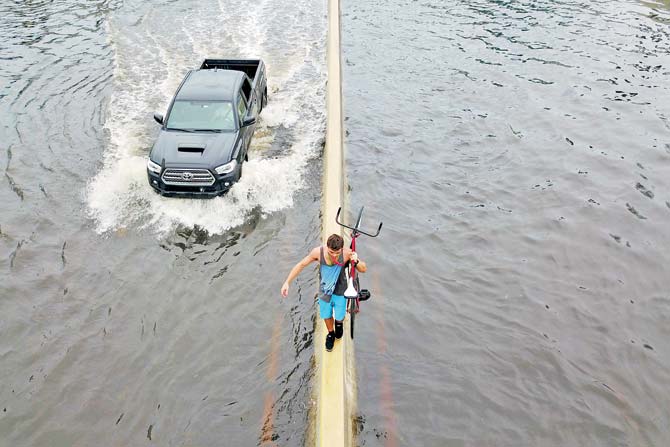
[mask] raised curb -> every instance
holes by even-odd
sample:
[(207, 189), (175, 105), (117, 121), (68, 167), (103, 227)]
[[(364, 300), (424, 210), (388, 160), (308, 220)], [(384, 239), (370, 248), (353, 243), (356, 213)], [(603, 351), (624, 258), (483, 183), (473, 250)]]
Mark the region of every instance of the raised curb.
[[(315, 332), (315, 343), (317, 404), (315, 443), (317, 447), (349, 447), (353, 440), (352, 416), (355, 408), (355, 395), (353, 343), (349, 336), (348, 317), (345, 321), (345, 335), (337, 341), (332, 352), (325, 352), (324, 342), (326, 334), (325, 326), (317, 314), (317, 328)], [(340, 0), (328, 0), (328, 23), (327, 62), (328, 74), (326, 103), (327, 109), (327, 118), (326, 141), (323, 160), (322, 237), (323, 244), (332, 233), (342, 234), (342, 229), (334, 222), (339, 207), (345, 208), (345, 190), (342, 103), (340, 26)]]

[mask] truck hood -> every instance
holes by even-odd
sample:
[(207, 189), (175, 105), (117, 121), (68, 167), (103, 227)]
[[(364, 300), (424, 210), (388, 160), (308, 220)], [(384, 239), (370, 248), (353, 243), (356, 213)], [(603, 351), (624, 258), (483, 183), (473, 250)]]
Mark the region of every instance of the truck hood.
[(206, 133), (191, 133), (162, 130), (151, 152), (150, 157), (154, 162), (161, 164), (164, 158), (166, 167), (182, 167), (189, 168), (193, 167), (214, 168), (230, 161), (233, 153), (238, 132)]

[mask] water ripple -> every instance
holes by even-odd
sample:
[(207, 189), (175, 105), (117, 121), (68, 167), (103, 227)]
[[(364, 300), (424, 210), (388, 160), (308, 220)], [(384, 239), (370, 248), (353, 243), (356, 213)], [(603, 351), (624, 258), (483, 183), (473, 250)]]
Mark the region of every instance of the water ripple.
[[(367, 263), (380, 269), (388, 301), (371, 311), (393, 316), (383, 335), (362, 324), (362, 337), (384, 338), (391, 348), (388, 360), (366, 344), (356, 346), (362, 377), (359, 403), (366, 422), (360, 443), (377, 443), (380, 432), (397, 446), (411, 442), (429, 445), (661, 445), (670, 435), (661, 422), (670, 416), (657, 396), (670, 374), (670, 352), (659, 353), (657, 342), (667, 332), (663, 314), (648, 304), (667, 294), (667, 227), (669, 190), (668, 129), (670, 30), (663, 23), (669, 12), (665, 2), (487, 1), (368, 1), (349, 6), (344, 20), (346, 121), (352, 203), (366, 204), (366, 212), (390, 223), (382, 237), (389, 243), (368, 242)], [(395, 402), (387, 402), (375, 379), (390, 364)], [(404, 425), (394, 433), (384, 409), (391, 407)]]

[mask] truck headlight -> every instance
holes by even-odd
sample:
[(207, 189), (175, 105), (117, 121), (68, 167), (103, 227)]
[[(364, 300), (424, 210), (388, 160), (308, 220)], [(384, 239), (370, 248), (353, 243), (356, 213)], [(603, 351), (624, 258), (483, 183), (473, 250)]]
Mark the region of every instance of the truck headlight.
[(214, 169), (219, 175), (227, 174), (230, 173), (234, 171), (237, 165), (237, 160), (233, 160)]
[(162, 170), (162, 167), (156, 163), (149, 159), (147, 163), (147, 169), (152, 172), (158, 174), (160, 174)]

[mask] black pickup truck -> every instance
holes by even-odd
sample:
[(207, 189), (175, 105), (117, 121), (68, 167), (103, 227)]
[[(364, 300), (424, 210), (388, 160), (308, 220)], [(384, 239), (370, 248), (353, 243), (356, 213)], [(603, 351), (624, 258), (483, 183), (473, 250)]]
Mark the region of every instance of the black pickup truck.
[(241, 178), (243, 162), (249, 159), (247, 154), (259, 114), (268, 101), (265, 66), (262, 60), (248, 60), (206, 59), (198, 69), (189, 71), (180, 85), (169, 106), (166, 117), (155, 112), (154, 118), (161, 126), (160, 133), (150, 153), (147, 168), (149, 184), (156, 191), (164, 196), (187, 197), (212, 197), (225, 193)]

